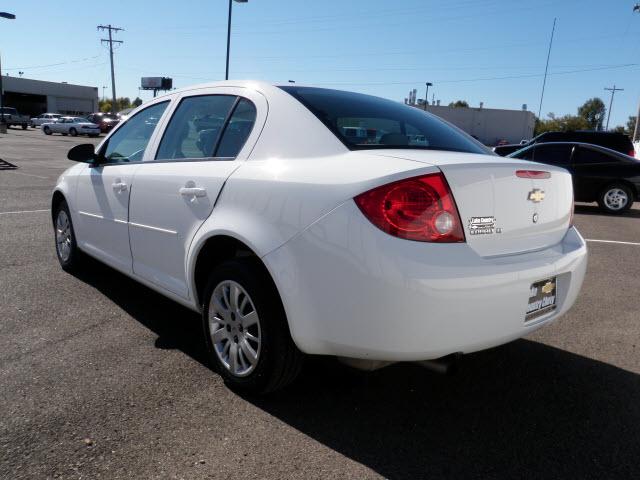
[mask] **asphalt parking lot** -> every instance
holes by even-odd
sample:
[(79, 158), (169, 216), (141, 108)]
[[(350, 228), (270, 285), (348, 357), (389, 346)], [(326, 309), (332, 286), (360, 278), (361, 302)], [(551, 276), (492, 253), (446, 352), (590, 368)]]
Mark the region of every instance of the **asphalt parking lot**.
[(622, 217), (603, 216), (592, 204), (577, 206), (575, 224), (589, 241), (590, 255), (586, 282), (577, 304), (566, 317), (531, 336), (499, 348), (465, 357), (456, 376), (442, 376), (411, 365), (398, 365), (368, 374), (354, 373), (328, 359), (311, 359), (297, 382), (283, 392), (264, 398), (243, 398), (227, 390), (218, 376), (207, 368), (198, 316), (97, 262), (77, 277), (63, 272), (56, 262), (49, 211), (51, 190), (58, 175), (72, 163), (65, 159), (68, 148), (86, 139), (44, 135), (38, 130), (11, 130), (0, 138), (0, 157), (21, 168), (0, 173), (0, 479), (79, 478), (90, 479), (311, 478), (636, 478), (640, 477), (640, 229), (640, 203)]

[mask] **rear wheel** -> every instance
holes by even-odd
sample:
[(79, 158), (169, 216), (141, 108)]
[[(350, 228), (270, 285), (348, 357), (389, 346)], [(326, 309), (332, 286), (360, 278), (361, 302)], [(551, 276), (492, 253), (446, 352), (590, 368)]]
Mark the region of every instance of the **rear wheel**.
[(46, 135), (51, 135), (52, 133), (51, 129), (47, 126), (45, 126), (43, 130)]
[(62, 201), (57, 206), (53, 216), (56, 250), (57, 257), (62, 268), (66, 271), (72, 271), (77, 269), (82, 261), (82, 252), (78, 249), (70, 213), (66, 202)]
[(608, 213), (615, 214), (619, 214), (624, 212), (631, 208), (634, 200), (634, 196), (632, 191), (626, 184), (613, 184), (603, 189), (599, 196), (598, 201), (599, 207)]
[(78, 135), (78, 133), (76, 129), (75, 128), (71, 128), (69, 131), (69, 134), (74, 137)]
[(207, 348), (210, 359), (229, 387), (251, 393), (265, 393), (281, 389), (295, 379), (301, 368), (302, 354), (292, 341), (283, 307), (277, 291), (271, 279), (257, 260), (248, 258), (225, 261), (211, 272), (204, 298), (203, 325)]
[(22, 124), (22, 126), (21, 126), (23, 130), (25, 130), (29, 127), (28, 126), (27, 124)]

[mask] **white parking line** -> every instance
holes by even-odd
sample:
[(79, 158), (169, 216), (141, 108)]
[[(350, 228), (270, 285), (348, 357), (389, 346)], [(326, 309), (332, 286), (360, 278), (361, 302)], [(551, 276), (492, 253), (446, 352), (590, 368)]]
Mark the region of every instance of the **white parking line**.
[(33, 174), (31, 174), (9, 170), (9, 172), (20, 175), (34, 177), (42, 179), (49, 179), (49, 177), (42, 176)]
[(38, 210), (34, 210), (20, 211), (16, 211), (0, 212), (0, 215), (14, 214), (33, 213), (44, 212), (48, 212), (51, 210), (49, 209), (42, 209)]
[(616, 241), (612, 240), (592, 239), (586, 239), (587, 242), (603, 243), (618, 244), (629, 245), (640, 246), (640, 243), (636, 242)]

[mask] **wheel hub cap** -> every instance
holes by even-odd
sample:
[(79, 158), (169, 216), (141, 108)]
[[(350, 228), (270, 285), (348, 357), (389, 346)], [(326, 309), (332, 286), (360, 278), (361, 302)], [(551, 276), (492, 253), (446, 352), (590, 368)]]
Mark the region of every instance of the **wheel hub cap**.
[(608, 191), (605, 195), (604, 199), (607, 207), (613, 210), (619, 210), (623, 208), (627, 205), (628, 199), (627, 193), (620, 189), (616, 188)]
[(71, 253), (72, 240), (70, 223), (67, 214), (64, 210), (61, 210), (57, 216), (56, 225), (56, 245), (58, 253), (63, 262), (68, 261)]
[(227, 280), (218, 284), (214, 290), (211, 298), (208, 318), (210, 335), (216, 355), (225, 368), (234, 375), (240, 377), (248, 375), (256, 368), (261, 351), (261, 329), (258, 314), (250, 297), (242, 286), (236, 282)]

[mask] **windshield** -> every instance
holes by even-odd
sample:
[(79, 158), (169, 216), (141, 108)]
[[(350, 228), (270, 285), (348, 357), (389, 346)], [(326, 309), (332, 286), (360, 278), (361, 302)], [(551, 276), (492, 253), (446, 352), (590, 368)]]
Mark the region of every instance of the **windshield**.
[(118, 118), (118, 116), (114, 114), (104, 113), (106, 114), (100, 114), (99, 118), (102, 119), (117, 120)]
[(3, 113), (8, 114), (16, 114), (17, 112), (18, 111), (14, 108), (10, 107), (4, 107), (2, 110)]
[(336, 90), (309, 87), (281, 86), (280, 88), (296, 98), (325, 124), (347, 147), (353, 150), (360, 149), (393, 148), (443, 150), (484, 154), (491, 153), (487, 148), (468, 135), (437, 117), (421, 110), (389, 100), (367, 95)]

